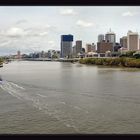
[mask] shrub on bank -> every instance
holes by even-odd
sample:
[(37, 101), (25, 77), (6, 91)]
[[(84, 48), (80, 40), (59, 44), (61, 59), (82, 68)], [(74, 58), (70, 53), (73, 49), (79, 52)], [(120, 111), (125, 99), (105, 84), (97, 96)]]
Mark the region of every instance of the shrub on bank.
[(133, 53), (133, 58), (140, 59), (140, 52), (139, 51), (135, 53)]
[(79, 62), (83, 64), (89, 64), (102, 65), (117, 66), (131, 67), (135, 67), (140, 68), (140, 59), (129, 58), (125, 58), (123, 57), (121, 58), (86, 58), (80, 59), (80, 60)]
[(96, 59), (95, 62), (96, 65), (103, 65), (104, 63), (104, 59)]
[(120, 63), (120, 62), (119, 58), (114, 58), (116, 59), (112, 58), (114, 59), (110, 58), (107, 58), (104, 60), (104, 62), (105, 60), (104, 65), (119, 65)]
[(3, 62), (3, 59), (1, 57), (0, 59), (0, 64), (4, 63)]
[(137, 51), (128, 51), (120, 55), (120, 57), (126, 57), (133, 58), (133, 54)]
[(133, 67), (140, 68), (140, 60), (138, 59), (127, 59), (125, 66), (128, 67)]

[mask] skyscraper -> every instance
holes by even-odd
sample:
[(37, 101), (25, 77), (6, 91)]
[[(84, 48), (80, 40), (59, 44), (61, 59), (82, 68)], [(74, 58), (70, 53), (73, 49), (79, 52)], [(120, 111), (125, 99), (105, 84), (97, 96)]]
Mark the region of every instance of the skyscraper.
[(113, 47), (115, 45), (116, 41), (116, 37), (115, 33), (110, 30), (110, 31), (105, 34), (105, 38), (106, 42), (108, 42), (113, 43)]
[(124, 37), (120, 38), (120, 43), (121, 47), (127, 48), (127, 36), (122, 36)]
[(102, 42), (104, 39), (104, 34), (99, 34), (98, 37), (98, 42)]
[(76, 49), (76, 54), (81, 52), (82, 46), (82, 41), (81, 40), (77, 40), (76, 43), (76, 47), (75, 45)]
[(61, 58), (70, 57), (71, 57), (72, 53), (72, 45), (73, 39), (73, 35), (69, 35), (71, 34), (67, 35), (61, 35)]
[(17, 51), (17, 59), (20, 59), (21, 57), (21, 52), (19, 51)]
[(75, 58), (76, 55), (76, 46), (75, 44), (72, 48), (72, 53)]
[(139, 50), (139, 36), (137, 32), (128, 31), (127, 36), (127, 44), (128, 50)]

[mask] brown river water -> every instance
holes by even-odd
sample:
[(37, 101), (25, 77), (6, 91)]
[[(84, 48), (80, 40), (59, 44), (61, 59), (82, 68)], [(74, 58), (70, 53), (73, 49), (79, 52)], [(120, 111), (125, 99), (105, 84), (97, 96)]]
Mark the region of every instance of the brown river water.
[(140, 69), (130, 68), (123, 68), (83, 65), (78, 63), (56, 62), (50, 62), (20, 61), (16, 61), (8, 64), (4, 64), (4, 68), (0, 68), (0, 75), (3, 79), (3, 81), (0, 85), (0, 134), (71, 134), (135, 134), (140, 133)]

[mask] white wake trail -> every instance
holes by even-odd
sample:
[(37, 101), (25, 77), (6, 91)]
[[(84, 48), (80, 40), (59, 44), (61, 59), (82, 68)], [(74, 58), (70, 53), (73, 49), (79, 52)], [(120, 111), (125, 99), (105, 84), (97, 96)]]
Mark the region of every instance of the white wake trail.
[(9, 81), (10, 84), (20, 89), (24, 89), (22, 90), (26, 89), (14, 83), (10, 82)]
[[(42, 111), (46, 114), (47, 114), (56, 119), (66, 126), (67, 127), (71, 127), (77, 132), (79, 132), (78, 128), (75, 126), (74, 122), (70, 116), (66, 116), (70, 119), (67, 120), (65, 120), (63, 119), (63, 115), (62, 115), (60, 110), (60, 112), (54, 109), (52, 109), (46, 104), (46, 100), (44, 103), (43, 99), (49, 97), (38, 93), (34, 94), (30, 94), (28, 91), (28, 90), (21, 86), (17, 84), (12, 82), (4, 81), (1, 85), (0, 83), (0, 88), (7, 92), (11, 95), (17, 98), (18, 99), (22, 100), (29, 101), (30, 104), (36, 108)], [(63, 102), (59, 102), (64, 105), (67, 103)], [(80, 110), (80, 108), (76, 107), (74, 107), (78, 110)]]

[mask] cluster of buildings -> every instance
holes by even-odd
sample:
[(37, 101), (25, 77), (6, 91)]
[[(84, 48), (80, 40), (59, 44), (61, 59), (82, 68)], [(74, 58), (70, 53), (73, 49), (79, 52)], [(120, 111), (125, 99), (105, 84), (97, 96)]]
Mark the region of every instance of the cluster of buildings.
[(40, 52), (30, 53), (29, 55), (25, 54), (22, 54), (22, 56), (19, 50), (17, 53), (17, 55), (12, 56), (17, 59), (24, 58), (51, 58), (49, 59), (56, 58), (67, 58), (86, 57), (107, 57), (118, 56), (122, 53), (126, 52), (127, 51), (139, 51), (140, 49), (140, 43), (139, 34), (136, 32), (128, 31), (127, 35), (120, 38), (120, 42), (118, 44), (116, 41), (116, 35), (113, 31), (112, 33), (111, 28), (110, 31), (105, 34), (99, 34), (98, 36), (98, 40), (97, 44), (93, 43), (88, 43), (84, 46), (83, 47), (82, 40), (76, 40), (74, 44), (73, 45), (74, 37), (74, 36), (70, 34), (66, 35), (61, 35), (61, 42), (60, 46), (61, 46), (60, 51), (58, 50), (49, 50), (46, 52), (42, 51)]
[(60, 58), (60, 51), (58, 50), (49, 50), (46, 52), (44, 51), (31, 53), (27, 55), (28, 54), (21, 54), (20, 50), (19, 52), (18, 50), (16, 55), (11, 55), (10, 58), (16, 59), (31, 58), (46, 58), (50, 59), (54, 58), (55, 59)]
[(82, 40), (77, 40), (75, 43), (75, 45), (72, 45), (73, 41), (73, 35), (61, 35), (61, 53), (60, 57), (62, 58), (77, 57), (91, 57), (95, 56), (102, 57), (117, 56), (122, 53), (128, 51), (139, 51), (140, 49), (140, 43), (139, 34), (136, 32), (128, 31), (127, 35), (120, 38), (120, 42), (118, 44), (116, 41), (116, 34), (110, 30), (110, 31), (105, 34), (99, 34), (98, 36), (98, 40), (97, 45), (93, 43), (89, 44), (89, 43), (85, 45), (85, 47), (82, 46)]
[(31, 53), (27, 56), (30, 58), (55, 58), (53, 59), (58, 58), (60, 58), (60, 51), (58, 50), (48, 50), (47, 52), (41, 51), (42, 52)]
[(138, 51), (136, 50), (140, 50), (140, 43), (139, 34), (136, 32), (128, 31), (127, 36), (122, 36), (124, 37), (120, 38), (120, 43), (124, 49), (130, 50), (134, 51), (132, 50)]
[(76, 40), (74, 46), (73, 43), (73, 35), (69, 35), (71, 34), (67, 35), (61, 35), (61, 53), (60, 57), (63, 58), (68, 58), (77, 57), (84, 56), (86, 53), (88, 56), (88, 52), (95, 52), (96, 50), (96, 45), (94, 43), (90, 44), (86, 44), (86, 45), (85, 47), (81, 47), (83, 46), (82, 44), (82, 40)]

